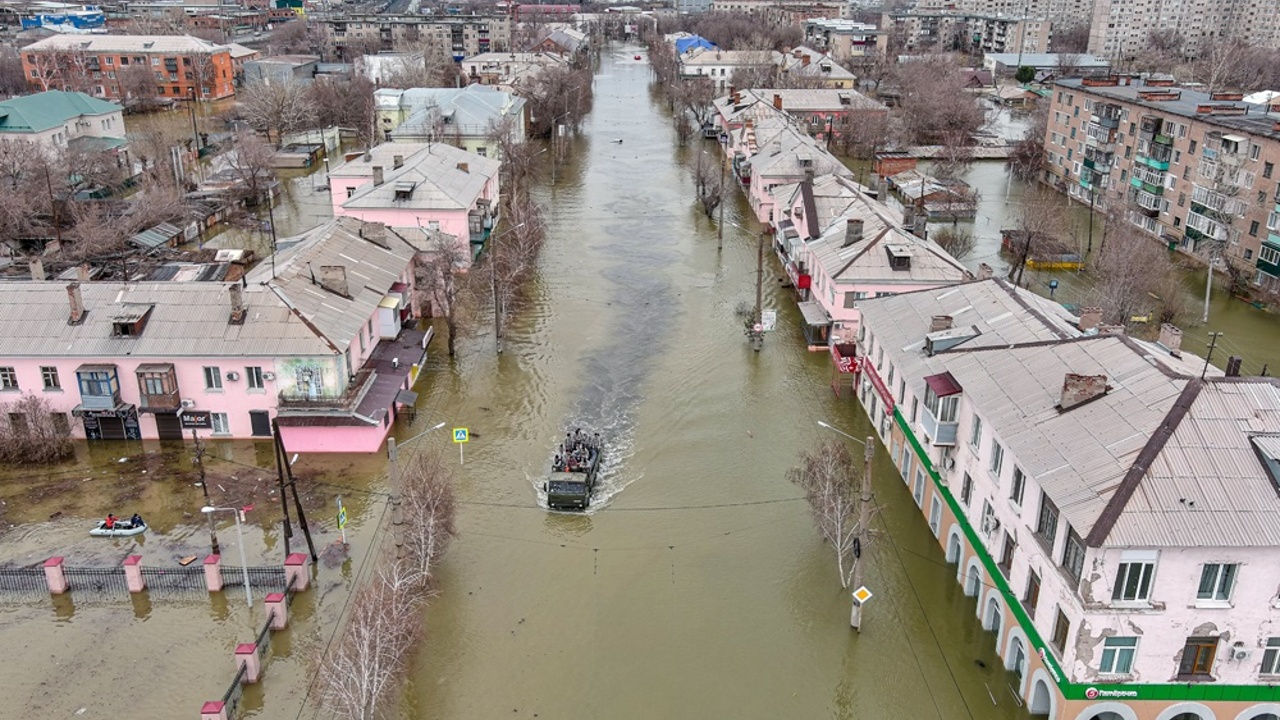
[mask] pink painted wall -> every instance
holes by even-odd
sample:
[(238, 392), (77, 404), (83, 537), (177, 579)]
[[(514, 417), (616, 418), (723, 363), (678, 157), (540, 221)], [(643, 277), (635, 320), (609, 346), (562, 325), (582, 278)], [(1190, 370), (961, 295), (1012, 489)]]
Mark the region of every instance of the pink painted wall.
[(289, 452), (316, 453), (341, 452), (346, 453), (371, 453), (381, 451), (394, 422), (388, 422), (384, 424), (334, 427), (281, 427), (281, 433), (284, 444)]
[(454, 235), (461, 241), (469, 242), (468, 212), (460, 210), (451, 211), (437, 210), (415, 210), (395, 208), (387, 208), (369, 209), (365, 208), (351, 209), (339, 207), (335, 211), (335, 216), (350, 216), (369, 222), (379, 222), (391, 227), (419, 227), (428, 228), (432, 222), (438, 222), (440, 231)]

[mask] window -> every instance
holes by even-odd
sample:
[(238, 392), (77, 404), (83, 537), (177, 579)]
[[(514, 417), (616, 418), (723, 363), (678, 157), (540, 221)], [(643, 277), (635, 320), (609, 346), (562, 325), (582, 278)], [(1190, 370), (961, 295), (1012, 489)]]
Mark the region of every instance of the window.
[(1034, 620), (1035, 612), (1038, 602), (1041, 585), (1041, 579), (1038, 573), (1032, 570), (1029, 573), (1027, 588), (1023, 598), (1023, 604), (1028, 616)]
[(221, 413), (215, 412), (211, 414), (213, 434), (217, 435), (221, 434), (224, 435), (230, 433), (227, 413)]
[(982, 420), (975, 414), (973, 417), (973, 424), (971, 428), (970, 443), (975, 449), (979, 448), (982, 435)]
[(918, 507), (923, 507), (924, 485), (924, 473), (922, 467), (917, 467), (915, 476), (915, 480), (913, 490), (913, 497)]
[(965, 473), (963, 479), (961, 493), (960, 497), (963, 504), (968, 507), (971, 501), (973, 485), (972, 479), (968, 473)]
[(1006, 531), (1004, 534), (1003, 546), (1000, 560), (997, 565), (1006, 578), (1010, 577), (1013, 559), (1016, 548), (1016, 540)]
[(1280, 674), (1280, 637), (1272, 637), (1267, 639), (1267, 643), (1263, 656), (1260, 673), (1266, 675), (1273, 675)]
[(1195, 154), (1197, 149), (1198, 144), (1196, 140), (1191, 140), (1189, 144), (1189, 148), (1188, 150), (1190, 154)]
[(938, 422), (954, 423), (958, 412), (959, 394), (954, 394), (943, 397), (939, 397), (934, 391), (932, 387), (927, 386), (924, 403)]
[(1259, 221), (1255, 220), (1251, 222), (1249, 230), (1249, 235), (1257, 238), (1260, 225)]
[(1210, 675), (1215, 658), (1218, 638), (1214, 637), (1189, 637), (1185, 644), (1180, 663), (1178, 677), (1180, 679), (1212, 679)]
[(1259, 159), (1260, 153), (1260, 145), (1252, 144), (1250, 151), (1250, 159), (1255, 161)]
[(1041, 491), (1041, 511), (1036, 521), (1036, 533), (1051, 549), (1057, 536), (1057, 507), (1050, 498)]
[(1206, 563), (1203, 568), (1196, 599), (1220, 602), (1229, 602), (1239, 564), (1228, 564)]
[(1119, 565), (1113, 589), (1112, 602), (1145, 602), (1149, 600), (1155, 564), (1154, 560), (1132, 558), (1127, 556), (1122, 556), (1123, 561)]
[(1060, 607), (1058, 610), (1051, 641), (1052, 646), (1061, 654), (1064, 650), (1067, 644), (1070, 628), (1070, 621), (1062, 611)]
[(931, 499), (931, 504), (929, 520), (930, 528), (936, 538), (940, 535), (940, 525), (942, 513), (942, 508), (941, 501), (938, 495), (934, 494)]
[(1066, 546), (1064, 552), (1062, 566), (1078, 584), (1083, 568), (1086, 550), (1083, 541), (1075, 531), (1068, 526)]
[(991, 456), (989, 466), (990, 471), (998, 478), (1001, 474), (1003, 458), (1003, 447), (993, 438), (991, 450)]
[(1269, 179), (1270, 179), (1274, 170), (1274, 164), (1271, 162), (1264, 162), (1263, 177)]
[(1010, 496), (1010, 500), (1016, 505), (1021, 506), (1025, 489), (1025, 474), (1015, 465), (1013, 473), (1013, 479)]
[(915, 423), (918, 417), (919, 402), (919, 398), (913, 396), (911, 404), (911, 410), (910, 419), (911, 423)]
[(262, 368), (259, 366), (246, 367), (247, 388), (251, 390), (260, 390), (264, 389), (264, 381)]
[(206, 390), (217, 391), (222, 390), (222, 378), (220, 368), (215, 366), (205, 366), (203, 369)]
[(0, 390), (18, 390), (19, 388), (15, 367), (11, 366), (0, 367)]
[(60, 390), (61, 388), (57, 366), (41, 366), (41, 371), (43, 386), (45, 390)]
[[(899, 380), (898, 396), (897, 401), (899, 404), (905, 401), (905, 397), (906, 389), (905, 379)], [(890, 376), (892, 377), (893, 371), (891, 368)]]
[(1131, 672), (1138, 639), (1137, 637), (1125, 637), (1117, 636), (1106, 638), (1102, 654), (1099, 673), (1109, 675), (1126, 675)]

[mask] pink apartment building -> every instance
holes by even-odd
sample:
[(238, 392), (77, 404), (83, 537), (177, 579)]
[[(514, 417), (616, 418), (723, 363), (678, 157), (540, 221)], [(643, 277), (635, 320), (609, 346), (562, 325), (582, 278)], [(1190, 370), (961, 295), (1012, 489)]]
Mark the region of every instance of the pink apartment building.
[[(407, 327), (415, 249), (399, 235), (378, 224), (340, 217), (286, 242), (273, 263), (265, 260), (240, 282), (14, 282), (0, 284), (3, 306), (12, 310), (0, 317), (0, 336), (7, 338), (0, 359), (0, 403), (32, 394), (46, 399), (73, 436), (94, 440), (182, 439), (194, 429), (205, 437), (268, 438), (276, 421), (288, 450), (302, 452), (372, 452), (381, 445), (400, 406), (410, 404), (431, 334)], [(25, 422), (7, 412), (0, 422)]]
[(852, 343), (859, 326), (859, 305), (863, 300), (959, 283), (972, 277), (965, 267), (936, 244), (913, 234), (904, 224), (903, 214), (866, 195), (866, 189), (847, 177), (826, 175), (774, 187), (771, 222), (774, 228), (775, 250), (797, 292), (807, 342), (813, 347), (831, 348), (838, 364), (843, 360), (835, 348)]
[(499, 162), (443, 143), (387, 142), (366, 153), (356, 155), (330, 172), (330, 193), (335, 217), (351, 217), (396, 228), (408, 228), (442, 232), (455, 237), (460, 245), (466, 242), (473, 251), (468, 257), (472, 257), (486, 241), (496, 222), (499, 194)]
[(1180, 349), (1181, 330), (1165, 325), (1156, 344), (1128, 338), (1121, 329), (1099, 326), (1100, 310), (1085, 308), (1079, 317), (1037, 295), (992, 279), (864, 301), (859, 332), (859, 397), (905, 483), (904, 502), (915, 502), (985, 630), (989, 631), (1030, 715), (1057, 720), (1273, 720), (1280, 711), (1280, 562), (1280, 383), (1274, 378), (1228, 376)]

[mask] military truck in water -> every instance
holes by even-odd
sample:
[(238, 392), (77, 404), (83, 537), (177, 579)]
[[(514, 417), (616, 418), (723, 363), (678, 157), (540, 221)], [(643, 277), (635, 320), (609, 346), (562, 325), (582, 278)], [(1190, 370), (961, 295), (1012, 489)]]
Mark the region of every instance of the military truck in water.
[(589, 435), (578, 429), (569, 433), (559, 447), (552, 465), (552, 471), (544, 483), (543, 489), (547, 496), (548, 509), (556, 510), (585, 510), (589, 505), (596, 481), (601, 459), (602, 445), (599, 434)]

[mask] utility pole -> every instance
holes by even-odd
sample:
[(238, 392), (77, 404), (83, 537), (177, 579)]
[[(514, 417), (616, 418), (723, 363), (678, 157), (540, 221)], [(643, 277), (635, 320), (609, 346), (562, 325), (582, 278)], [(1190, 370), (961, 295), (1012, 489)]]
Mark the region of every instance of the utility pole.
[(767, 233), (763, 232), (759, 236), (757, 252), (756, 289), (756, 299), (752, 323), (747, 332), (752, 349), (758, 353), (763, 347), (764, 333), (762, 318), (763, 263), (764, 251), (764, 239)]
[(387, 437), (387, 447), (389, 466), (388, 483), (389, 497), (392, 513), (392, 530), (397, 560), (404, 557), (403, 518), (401, 504), (401, 497), (397, 445), (394, 437)]
[[(872, 463), (875, 445), (875, 437), (868, 436), (865, 441), (864, 470), (861, 480), (859, 503), (859, 532), (854, 547), (854, 572), (851, 584), (855, 591), (863, 586), (863, 564), (860, 558), (862, 549), (867, 543), (869, 535), (868, 527), (870, 522), (872, 495)], [(862, 603), (855, 598), (852, 603), (850, 623), (852, 628), (860, 632)]]
[(726, 162), (727, 158), (723, 158), (721, 162), (719, 216), (717, 226), (717, 250), (721, 251), (723, 247), (724, 215), (724, 207), (729, 195), (726, 184)]
[(277, 421), (272, 419), (272, 428), (276, 447), (282, 458), (288, 484), (292, 491), (299, 524), (303, 532), (313, 562), (318, 561), (318, 557), (296, 486), (296, 481), (292, 474), (291, 466), (279, 430)]
[(283, 522), (283, 537), (286, 557), (291, 554), (290, 541), (293, 535), (292, 527), (288, 504), (283, 463), (288, 461), (282, 457), (280, 445), (273, 443), (277, 468), (278, 486), (282, 508)]
[(497, 260), (496, 249), (496, 239), (499, 233), (492, 233), (489, 239), (489, 262), (491, 281), (491, 295), (494, 308), (495, 336), (496, 352), (500, 355), (503, 351), (501, 334), (502, 320), (501, 308), (497, 292), (496, 271)]
[(1092, 250), (1093, 230), (1094, 224), (1095, 192), (1091, 186), (1089, 193), (1090, 200), (1089, 213), (1088, 238), (1088, 242), (1086, 254), (1091, 254)]
[(1207, 323), (1209, 320), (1209, 316), (1213, 275), (1216, 258), (1216, 249), (1211, 251), (1208, 263), (1204, 304), (1202, 319), (1202, 323)]
[(1223, 335), (1223, 332), (1210, 332), (1209, 335), (1210, 339), (1210, 343), (1200, 378), (1201, 380), (1205, 379), (1212, 356), (1216, 346), (1217, 339)]
[[(205, 467), (202, 462), (205, 450), (203, 445), (199, 440), (195, 428), (192, 428), (192, 435), (194, 446), (194, 454), (193, 463), (197, 466), (206, 507), (212, 505), (207, 485)], [(220, 547), (212, 514), (207, 515), (211, 540), (212, 554), (220, 555)]]

